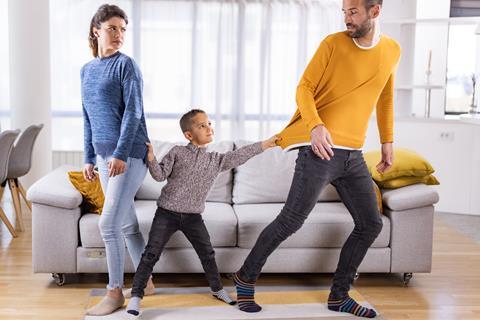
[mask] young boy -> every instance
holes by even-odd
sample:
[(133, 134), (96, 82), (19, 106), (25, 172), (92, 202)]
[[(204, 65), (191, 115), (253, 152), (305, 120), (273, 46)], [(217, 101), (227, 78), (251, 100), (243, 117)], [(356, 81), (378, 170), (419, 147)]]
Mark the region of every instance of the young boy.
[(155, 180), (160, 181), (167, 179), (167, 183), (162, 190), (157, 203), (158, 207), (149, 234), (149, 239), (134, 277), (131, 298), (127, 307), (127, 312), (137, 316), (140, 310), (140, 302), (143, 297), (146, 285), (155, 264), (159, 259), (165, 245), (176, 230), (182, 231), (190, 242), (199, 256), (214, 297), (232, 305), (236, 303), (223, 288), (215, 260), (215, 254), (210, 241), (210, 237), (201, 216), (205, 206), (206, 197), (216, 178), (220, 172), (229, 170), (244, 163), (249, 159), (268, 148), (275, 147), (278, 139), (276, 136), (262, 142), (254, 143), (226, 153), (206, 152), (206, 145), (213, 140), (213, 129), (206, 113), (201, 110), (195, 109), (184, 114), (180, 120), (180, 125), (184, 135), (190, 142), (187, 146), (175, 146), (166, 154), (159, 164), (155, 158), (152, 145), (147, 143), (148, 149), (148, 165), (150, 173)]

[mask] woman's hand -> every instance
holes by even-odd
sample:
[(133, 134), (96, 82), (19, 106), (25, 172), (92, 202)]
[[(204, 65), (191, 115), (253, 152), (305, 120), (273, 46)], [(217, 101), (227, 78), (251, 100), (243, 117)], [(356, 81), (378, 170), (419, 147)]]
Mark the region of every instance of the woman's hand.
[(147, 142), (144, 144), (146, 144), (148, 149), (147, 160), (149, 161), (153, 161), (155, 158), (153, 147), (151, 143)]
[(276, 147), (277, 145), (277, 143), (276, 142), (281, 140), (282, 139), (275, 135), (270, 138), (266, 140), (262, 141), (262, 150), (265, 150), (269, 148)]
[(126, 162), (122, 160), (116, 158), (112, 158), (108, 163), (109, 177), (114, 177), (123, 173), (126, 171)]
[(85, 164), (84, 166), (83, 173), (84, 179), (90, 182), (93, 182), (96, 178), (96, 176), (94, 172), (94, 165), (92, 164)]

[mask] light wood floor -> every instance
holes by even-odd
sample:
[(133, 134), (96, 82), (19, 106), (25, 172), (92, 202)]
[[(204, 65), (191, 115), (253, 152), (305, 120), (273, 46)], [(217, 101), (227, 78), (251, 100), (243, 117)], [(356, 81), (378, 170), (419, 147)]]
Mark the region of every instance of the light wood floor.
[[(402, 287), (399, 275), (377, 274), (373, 275), (363, 274), (355, 285), (356, 289), (389, 320), (430, 319), (434, 320), (447, 319), (457, 320), (480, 319), (480, 245), (463, 236), (436, 217), (434, 232), (433, 270), (431, 274), (415, 274), (408, 287)], [(31, 264), (31, 216), (26, 214), (26, 231), (20, 234), (19, 238), (12, 239), (5, 226), (0, 224), (0, 319), (34, 319), (38, 320), (67, 319), (82, 319), (89, 292), (93, 288), (104, 288), (107, 279), (105, 275), (80, 275), (73, 279), (74, 283), (61, 287), (57, 287), (49, 274), (33, 274)], [(328, 286), (332, 275), (265, 275), (258, 281), (262, 284), (279, 285), (291, 284)], [(185, 287), (206, 285), (203, 275), (157, 275), (155, 281), (158, 287), (172, 286)], [(1, 204), (11, 219), (13, 209), (7, 199)], [(127, 286), (131, 284), (131, 276), (126, 277)]]

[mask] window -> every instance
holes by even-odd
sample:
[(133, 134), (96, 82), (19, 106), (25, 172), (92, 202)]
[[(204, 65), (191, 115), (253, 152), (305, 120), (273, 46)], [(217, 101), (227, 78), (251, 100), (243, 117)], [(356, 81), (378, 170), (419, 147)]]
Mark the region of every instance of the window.
[(2, 44), (0, 47), (0, 69), (3, 72), (0, 72), (0, 130), (10, 129), (10, 123), (9, 116), (10, 112), (9, 87), (9, 55), (8, 20), (8, 0), (0, 0), (0, 39), (2, 39)]
[(480, 74), (478, 56), (480, 52), (477, 44), (480, 39), (480, 35), (475, 34), (477, 26), (470, 24), (465, 25), (450, 25), (449, 32), (448, 58), (447, 67), (447, 80), (446, 103), (446, 113), (457, 114), (468, 112), (472, 103), (473, 87), (472, 77), (477, 77), (477, 84), (480, 80), (479, 75)]

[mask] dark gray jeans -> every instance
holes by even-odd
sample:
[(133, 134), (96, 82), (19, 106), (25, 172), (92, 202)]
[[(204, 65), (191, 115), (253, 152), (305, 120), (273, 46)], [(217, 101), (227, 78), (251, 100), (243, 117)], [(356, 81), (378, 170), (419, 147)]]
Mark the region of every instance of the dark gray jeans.
[(379, 213), (371, 176), (367, 168), (361, 151), (353, 150), (334, 149), (334, 157), (329, 161), (323, 160), (314, 154), (310, 146), (300, 148), (296, 164), (294, 176), (286, 203), (278, 216), (262, 232), (238, 273), (241, 279), (252, 282), (256, 281), (269, 255), (288, 237), (299, 230), (317, 202), (320, 193), (325, 186), (330, 183), (335, 186), (343, 202), (349, 211), (354, 221), (355, 227), (343, 246), (331, 289), (331, 298), (343, 298), (347, 295), (357, 270), (367, 251), (382, 229), (382, 221)]
[(171, 211), (158, 207), (150, 230), (148, 243), (142, 255), (141, 260), (135, 274), (133, 281), (132, 296), (143, 298), (145, 288), (154, 266), (159, 259), (162, 252), (166, 244), (173, 234), (179, 230), (183, 232), (192, 245), (200, 259), (208, 281), (212, 291), (218, 291), (223, 288), (215, 259), (215, 253), (211, 244), (210, 237), (203, 220), (201, 214), (193, 214), (179, 213)]

